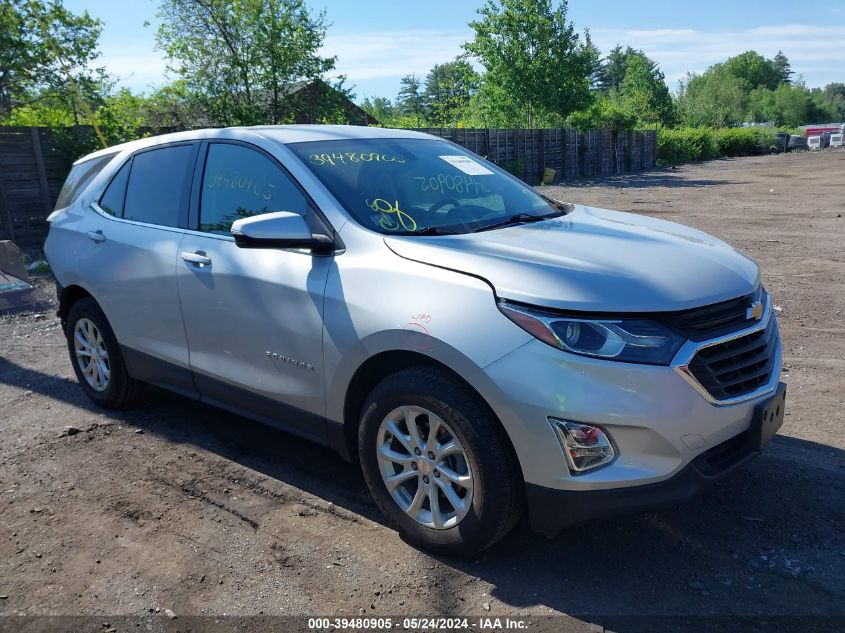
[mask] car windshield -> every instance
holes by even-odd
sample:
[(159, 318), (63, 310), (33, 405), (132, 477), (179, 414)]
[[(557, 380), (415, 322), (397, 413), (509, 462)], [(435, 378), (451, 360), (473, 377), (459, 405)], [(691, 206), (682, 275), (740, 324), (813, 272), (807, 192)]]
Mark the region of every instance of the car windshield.
[(458, 146), (438, 139), (408, 139), (374, 138), (296, 143), (288, 146), (326, 186), (361, 225), (383, 234), (448, 234), (486, 230), (510, 224), (534, 221), (569, 211), (567, 207), (544, 198), (531, 188), (494, 165)]

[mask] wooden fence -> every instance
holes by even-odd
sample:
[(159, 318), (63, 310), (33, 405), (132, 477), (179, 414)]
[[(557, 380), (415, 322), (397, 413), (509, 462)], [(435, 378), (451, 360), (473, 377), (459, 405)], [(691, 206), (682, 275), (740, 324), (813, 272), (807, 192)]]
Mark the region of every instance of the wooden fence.
[(593, 130), (583, 133), (571, 128), (539, 129), (506, 129), (420, 128), (419, 131), (442, 137), (473, 151), (512, 173), (530, 185), (540, 184), (545, 169), (555, 170), (553, 182), (558, 183), (583, 178), (595, 178), (650, 169), (656, 165), (656, 131), (630, 132), (615, 132), (607, 129)]
[(0, 239), (12, 239), (24, 252), (35, 253), (41, 250), (46, 234), (46, 217), (52, 210), (72, 161), (60, 151), (58, 142), (48, 128), (28, 127), (0, 127)]
[[(594, 130), (584, 133), (568, 128), (528, 130), (508, 129), (424, 128), (420, 130), (452, 141), (488, 159), (532, 185), (540, 184), (545, 169), (555, 170), (554, 182), (558, 183), (581, 178), (593, 178), (649, 169), (656, 164), (656, 135), (655, 131), (635, 132), (612, 132), (608, 130)], [(24, 252), (36, 254), (42, 249), (47, 227), (45, 219), (52, 210), (73, 159), (67, 155), (67, 149), (48, 127), (0, 127), (0, 239), (13, 239)], [(75, 136), (90, 134), (90, 129), (72, 130)]]

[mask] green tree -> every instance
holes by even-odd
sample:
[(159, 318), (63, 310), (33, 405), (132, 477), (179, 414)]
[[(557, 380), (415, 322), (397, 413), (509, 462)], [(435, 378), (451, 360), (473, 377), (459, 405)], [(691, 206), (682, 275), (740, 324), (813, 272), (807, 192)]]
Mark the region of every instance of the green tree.
[(619, 90), (619, 98), (625, 109), (634, 113), (641, 124), (646, 125), (661, 125), (668, 126), (673, 124), (675, 119), (673, 102), (662, 73), (659, 69), (650, 67), (643, 55), (634, 54), (628, 58), (625, 75)]
[(781, 84), (774, 92), (774, 101), (778, 117), (777, 124), (789, 127), (796, 127), (809, 122), (811, 111), (811, 99), (809, 93), (800, 82), (793, 85)]
[(367, 97), (360, 103), (360, 107), (377, 120), (383, 125), (388, 125), (395, 115), (395, 108), (389, 99), (382, 97), (377, 97), (371, 98)]
[[(524, 108), (498, 83), (487, 81), (482, 78), (478, 92), (472, 97), (467, 116), (464, 121), (465, 127), (498, 127), (505, 128), (517, 125), (524, 125), (523, 120)], [(550, 120), (544, 121), (550, 124), (559, 122), (560, 117)]]
[(845, 83), (834, 82), (826, 85), (823, 90), (824, 97), (831, 102), (836, 102), (837, 100), (845, 102)]
[(600, 96), (588, 108), (570, 114), (566, 120), (566, 124), (583, 132), (593, 129), (606, 128), (614, 130), (630, 130), (635, 128), (638, 122), (637, 115), (618, 102)]
[(95, 120), (110, 144), (114, 144), (138, 138), (139, 128), (144, 124), (145, 116), (145, 105), (146, 101), (143, 96), (134, 94), (128, 88), (121, 88), (108, 96), (99, 104), (94, 114)]
[[(324, 12), (311, 13), (303, 0), (161, 0), (158, 16), (161, 20), (156, 42), (169, 59), (170, 67), (183, 81), (186, 88), (203, 106), (212, 123), (233, 124), (277, 123), (292, 119), (298, 106), (296, 88), (303, 83), (322, 80), (335, 67), (336, 59), (319, 55), (327, 29)], [(329, 115), (337, 104), (320, 102), (315, 106), (323, 107)], [(342, 81), (331, 85), (343, 93)], [(310, 112), (313, 118), (320, 118), (320, 113)]]
[(779, 78), (780, 83), (784, 83), (788, 84), (792, 82), (790, 78), (793, 73), (788, 59), (780, 49), (771, 62)]
[(775, 92), (763, 86), (752, 89), (748, 96), (747, 114), (746, 119), (751, 122), (772, 122), (779, 125), (781, 117), (779, 113), (775, 99)]
[(816, 88), (811, 91), (811, 95), (817, 108), (826, 112), (825, 118), (830, 121), (845, 121), (845, 83), (831, 83), (826, 85), (823, 89)]
[[(628, 55), (627, 51), (618, 44), (610, 50), (606, 57), (602, 62), (598, 74), (598, 89), (605, 93), (618, 90), (625, 76), (627, 67)], [(633, 49), (628, 48), (629, 51)]]
[(400, 90), (397, 99), (397, 104), (400, 114), (407, 116), (414, 121), (413, 125), (416, 127), (422, 127), (425, 111), (425, 99), (422, 84), (419, 78), (412, 73), (401, 78), (400, 83)]
[[(145, 119), (145, 100), (143, 96), (134, 94), (127, 89), (123, 88), (105, 96), (98, 95), (96, 99), (88, 102), (89, 111), (79, 120), (74, 119), (74, 113), (60, 99), (46, 98), (25, 106), (15, 108), (5, 122), (11, 125), (50, 127), (58, 143), (59, 151), (68, 158), (75, 159), (103, 147), (117, 144), (138, 138)], [(79, 123), (95, 128), (80, 128)]]
[(808, 111), (807, 116), (808, 122), (827, 122), (842, 121), (839, 110), (836, 105), (826, 100), (823, 95), (822, 91), (817, 88), (808, 91), (809, 99)]
[(498, 109), (514, 117), (509, 124), (531, 126), (544, 120), (564, 117), (569, 113), (587, 106), (591, 102), (590, 77), (594, 64), (593, 49), (590, 45), (588, 33), (583, 42), (567, 19), (567, 2), (560, 0), (554, 7), (552, 0), (489, 0), (478, 12), (480, 18), (469, 23), (475, 33), (474, 40), (465, 44), (466, 51), (480, 61), (486, 72), (483, 77), (481, 96), (492, 100)]
[(185, 80), (178, 79), (151, 92), (146, 99), (144, 105), (144, 125), (159, 129), (188, 129), (206, 127), (214, 124), (208, 118), (205, 112), (202, 99), (191, 91)]
[(747, 96), (743, 82), (730, 72), (721, 64), (716, 64), (700, 75), (688, 74), (686, 80), (682, 80), (677, 102), (678, 113), (683, 124), (690, 127), (726, 127), (742, 122), (746, 109)]
[(638, 58), (645, 62), (649, 70), (653, 74), (655, 79), (663, 81), (664, 77), (654, 61), (647, 57), (642, 50), (636, 50), (629, 46), (624, 48), (617, 44), (600, 64), (597, 74), (597, 88), (605, 94), (619, 91), (626, 74), (629, 62), (634, 58)]
[(821, 89), (808, 90), (801, 80), (791, 84), (782, 83), (774, 91), (761, 87), (755, 89), (750, 92), (748, 100), (748, 119), (756, 122), (771, 121), (779, 126), (794, 127), (814, 122), (824, 122), (835, 120), (840, 112), (834, 103), (826, 99)]
[(586, 38), (584, 48), (585, 55), (589, 57), (590, 73), (590, 88), (597, 91), (600, 87), (603, 65), (601, 58), (601, 52), (597, 46), (592, 42), (590, 38)]
[(100, 93), (105, 75), (102, 69), (90, 68), (98, 56), (98, 42), (102, 26), (100, 21), (91, 17), (87, 12), (77, 15), (67, 10), (60, 1), (46, 2), (42, 0), (4, 0), (0, 5), (0, 118), (8, 116), (12, 109), (45, 100), (51, 101), (54, 106), (64, 105), (73, 122), (78, 123), (87, 106), (81, 101)]
[(20, 105), (12, 109), (3, 119), (3, 124), (15, 126), (42, 126), (55, 128), (75, 126), (80, 122), (74, 118), (74, 113), (60, 100), (53, 98), (45, 97), (24, 105)]
[(425, 80), (425, 99), (428, 111), (428, 118), (434, 125), (447, 125), (454, 126), (465, 116), (472, 97), (479, 88), (480, 78), (478, 74), (466, 60), (460, 57), (453, 61), (435, 65), (428, 74)]
[(727, 127), (744, 121), (772, 122), (779, 126), (794, 127), (818, 120), (827, 120), (840, 112), (822, 90), (808, 90), (802, 80), (791, 81), (789, 63), (781, 51), (770, 61), (752, 50), (710, 67), (702, 76), (690, 75), (682, 84), (677, 101), (677, 107), (682, 123), (692, 126)]
[(730, 74), (744, 82), (744, 87), (748, 90), (762, 86), (774, 90), (782, 81), (781, 73), (783, 69), (779, 69), (772, 60), (768, 60), (754, 51), (746, 51), (725, 61), (723, 65), (725, 70)]

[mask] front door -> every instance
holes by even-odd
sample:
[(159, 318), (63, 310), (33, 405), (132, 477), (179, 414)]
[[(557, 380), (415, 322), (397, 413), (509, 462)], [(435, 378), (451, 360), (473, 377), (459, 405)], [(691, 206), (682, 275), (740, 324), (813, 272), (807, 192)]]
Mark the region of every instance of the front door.
[(197, 230), (188, 231), (179, 250), (178, 285), (195, 383), (204, 400), (257, 415), (285, 424), (306, 435), (324, 439), (324, 404), (322, 334), (323, 293), (332, 258), (295, 250), (238, 248), (228, 229), (237, 218), (277, 211), (298, 212), (311, 222), (317, 221), (307, 198), (274, 159), (248, 145), (219, 142), (209, 144), (200, 189)]

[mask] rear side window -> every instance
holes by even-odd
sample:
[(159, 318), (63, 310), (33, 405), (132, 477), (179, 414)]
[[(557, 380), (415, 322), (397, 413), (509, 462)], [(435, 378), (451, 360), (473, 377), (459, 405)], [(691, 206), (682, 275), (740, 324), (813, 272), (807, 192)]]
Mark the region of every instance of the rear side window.
[(62, 188), (56, 203), (55, 209), (62, 209), (71, 205), (81, 194), (99, 173), (114, 157), (116, 153), (112, 153), (107, 155), (85, 161), (77, 164), (73, 166)]
[(130, 220), (164, 226), (178, 226), (180, 213), (187, 200), (187, 179), (193, 168), (194, 147), (190, 145), (178, 145), (147, 151), (135, 155), (133, 159), (126, 192), (123, 217)]
[(212, 144), (209, 148), (203, 179), (200, 214), (200, 231), (227, 234), (232, 224), (236, 219), (277, 211), (293, 212), (306, 217), (309, 207), (307, 199), (285, 173), (271, 160), (257, 151), (241, 146), (230, 144)]
[(131, 160), (125, 163), (113, 178), (100, 200), (99, 205), (102, 210), (111, 215), (118, 217), (122, 217)]

